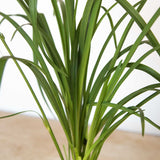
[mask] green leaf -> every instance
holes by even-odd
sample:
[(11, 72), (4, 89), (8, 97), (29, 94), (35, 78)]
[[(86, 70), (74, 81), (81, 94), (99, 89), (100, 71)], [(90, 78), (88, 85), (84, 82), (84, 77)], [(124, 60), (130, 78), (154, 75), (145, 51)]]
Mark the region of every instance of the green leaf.
[[(16, 29), (13, 34), (11, 38), (12, 41), (15, 36), (18, 30), (19, 29)], [(23, 24), (20, 26), (21, 28), (27, 25), (31, 25), (28, 23), (24, 24)]]
[[(5, 68), (7, 60), (2, 58), (0, 58), (0, 86), (1, 88), (2, 79)], [(0, 40), (4, 41), (5, 38), (3, 34), (1, 32), (0, 34)]]
[(160, 83), (155, 83), (157, 84), (152, 84), (139, 89), (138, 90), (131, 93), (124, 98), (120, 101), (117, 103), (123, 105), (125, 104), (134, 98), (143, 93), (148, 91), (152, 91), (156, 90), (156, 88), (160, 87)]
[[(147, 117), (144, 117), (145, 120), (153, 126), (159, 130), (160, 130), (160, 125), (157, 124)], [(137, 116), (139, 116), (138, 113)]]
[[(102, 7), (107, 14), (110, 24), (112, 31), (114, 29), (114, 25), (112, 16), (111, 15), (107, 9), (103, 6)], [(117, 48), (117, 40), (115, 32), (113, 36), (114, 40), (115, 48)], [(116, 2), (115, 4), (117, 4)], [(115, 6), (115, 5), (114, 4), (114, 6)]]
[(0, 86), (1, 88), (2, 79), (5, 68), (7, 60), (0, 58)]
[(37, 112), (32, 110), (24, 110), (26, 111), (17, 112), (15, 113), (2, 116), (0, 116), (0, 119), (8, 118), (21, 114), (31, 112), (36, 113), (42, 120), (43, 121), (44, 121), (43, 117)]
[[(135, 69), (142, 71), (148, 74), (154, 78), (158, 81), (160, 82), (160, 73), (157, 72), (157, 71), (150, 67), (144, 64), (139, 64)], [(129, 67), (130, 67), (134, 64), (132, 63), (130, 63), (126, 66)]]
[[(128, 13), (127, 12), (123, 15), (122, 16), (115, 25), (113, 29), (112, 29), (110, 33), (107, 37), (106, 41), (104, 43), (102, 48), (96, 61), (96, 63), (93, 69), (91, 76), (89, 80), (88, 89), (87, 87), (87, 92), (89, 92), (91, 88), (96, 71), (100, 62), (101, 58), (104, 53), (105, 49), (107, 46), (109, 42), (114, 35), (119, 26), (123, 21), (126, 17)], [(89, 101), (95, 100), (95, 98), (97, 95), (103, 83), (109, 76), (109, 74), (107, 74), (109, 71), (111, 63), (113, 60), (113, 58), (107, 63), (106, 64), (100, 72), (93, 85), (90, 95), (91, 99), (90, 97)], [(128, 23), (128, 28), (127, 26), (126, 32), (124, 32), (125, 38), (127, 33), (128, 35), (129, 30), (132, 25), (133, 22), (132, 21)], [(119, 53), (121, 53), (120, 50), (122, 44), (120, 45), (118, 46), (120, 46), (116, 52), (119, 54), (117, 58), (118, 58), (123, 55)], [(134, 5), (135, 6), (139, 5), (139, 2)], [(141, 6), (138, 7), (141, 8)]]
[[(12, 59), (18, 68), (31, 92), (41, 112), (44, 124), (48, 130), (60, 156), (61, 160), (67, 159), (86, 160), (90, 159), (94, 160), (97, 159), (104, 142), (116, 128), (128, 118), (131, 114), (140, 117), (142, 129), (142, 136), (144, 133), (145, 121), (147, 121), (155, 127), (160, 129), (160, 127), (145, 116), (141, 107), (156, 96), (160, 94), (160, 74), (151, 67), (147, 65), (142, 64), (144, 59), (150, 55), (154, 51), (160, 52), (160, 45), (151, 30), (151, 26), (159, 17), (160, 13), (160, 9), (157, 10), (148, 23), (145, 22), (140, 12), (147, 0), (141, 0), (132, 6), (127, 0), (116, 0), (110, 7), (106, 6), (102, 6), (102, 0), (88, 0), (85, 2), (81, 2), (77, 0), (51, 0), (51, 6), (54, 11), (53, 20), (56, 20), (59, 29), (58, 33), (61, 39), (60, 43), (63, 49), (61, 54), (57, 45), (57, 39), (51, 32), (56, 28), (50, 24), (44, 14), (38, 12), (37, 4), (38, 0), (17, 0), (23, 10), (25, 15), (18, 14), (14, 15), (26, 20), (31, 27), (33, 35), (28, 34), (20, 23), (16, 21), (12, 15), (7, 15), (1, 12), (2, 19), (0, 23), (6, 20), (15, 27), (16, 32), (20, 33), (31, 49), (34, 58), (33, 61), (15, 57), (2, 37), (2, 40), (10, 56), (0, 58), (0, 84), (1, 82), (4, 69), (8, 59)], [(21, 68), (20, 63), (27, 66), (33, 73), (37, 80), (43, 99), (49, 102), (49, 107), (55, 111), (59, 119), (68, 141), (68, 153), (64, 148), (65, 156), (64, 157), (44, 111), (31, 85), (32, 83), (27, 79), (26, 74)], [(117, 103), (113, 103), (112, 99), (123, 82), (135, 70), (141, 70), (158, 81), (156, 84), (150, 84), (129, 94)], [(103, 43), (101, 40), (102, 47), (96, 60), (90, 77), (88, 77), (88, 68), (90, 57), (92, 50), (91, 46), (93, 38), (101, 23), (105, 18), (109, 18), (109, 23), (107, 24), (111, 29), (110, 33), (105, 35), (107, 37)], [(124, 48), (127, 38), (134, 22), (140, 27), (141, 31), (134, 43)], [(150, 45), (150, 49), (141, 56), (136, 62), (132, 62), (131, 59), (138, 47), (144, 44)], [(126, 103), (148, 91), (152, 93), (132, 107), (125, 107)], [(111, 11), (118, 4), (124, 8), (125, 13), (116, 22)], [(79, 3), (85, 3), (84, 13), (77, 24), (77, 12)], [(126, 22), (125, 19), (129, 15), (130, 18), (121, 36), (117, 40), (117, 29)], [(104, 54), (109, 57), (100, 72), (98, 69)], [(90, 128), (88, 126), (88, 121), (95, 106), (97, 112), (94, 112), (94, 117)], [(111, 40), (114, 40), (115, 47), (111, 50), (107, 50)], [(54, 77), (51, 72), (55, 72), (56, 82)], [(149, 40), (143, 40), (145, 36)], [(6, 115), (6, 117), (14, 116), (13, 115)], [(109, 111), (105, 112), (108, 107)]]
[(138, 108), (140, 108), (142, 106), (155, 97), (160, 94), (160, 90), (156, 89), (153, 91), (157, 91), (147, 97), (135, 106)]
[[(50, 101), (50, 102), (54, 108), (54, 109), (56, 112), (59, 118), (60, 119), (64, 122), (66, 123), (67, 122), (65, 118), (65, 114), (58, 94), (59, 92), (56, 86), (57, 85), (52, 86), (52, 88), (50, 87), (43, 73), (42, 68), (41, 68), (34, 63), (28, 60), (14, 57), (9, 56), (3, 57), (1, 58), (7, 60), (11, 58), (19, 61), (28, 66), (32, 71), (37, 79), (37, 80), (43, 89), (46, 94), (46, 95)], [(64, 126), (67, 127), (67, 124)], [(53, 91), (52, 89), (55, 89)]]
[[(80, 37), (79, 41), (80, 45), (80, 60), (79, 75), (79, 92), (81, 96), (82, 94), (82, 89), (86, 87), (85, 86), (83, 87), (84, 83), (85, 85), (84, 80), (86, 79), (86, 75), (88, 64), (88, 60), (90, 53), (91, 42), (93, 35), (95, 27), (99, 13), (100, 6), (101, 4), (101, 0), (97, 1), (89, 0), (87, 3), (84, 13), (83, 17), (80, 28)], [(92, 6), (93, 4), (91, 12), (90, 13), (87, 7), (91, 8), (91, 6), (87, 6), (90, 4), (90, 2)], [(85, 23), (85, 26), (83, 26), (83, 22)], [(84, 29), (86, 25), (86, 29), (84, 31)], [(85, 44), (80, 44), (83, 43)], [(88, 23), (88, 27), (87, 25)], [(82, 39), (81, 37), (82, 35)]]
[[(17, 0), (17, 1), (20, 5), (27, 15), (27, 16), (30, 20), (29, 8), (28, 7), (29, 3), (25, 3), (27, 2), (25, 1), (24, 3), (24, 0)], [(28, 1), (29, 2), (29, 0)]]
[[(160, 15), (160, 9), (158, 9), (152, 17), (148, 23), (144, 28), (141, 33), (136, 40), (134, 44), (127, 55), (122, 65), (121, 69), (120, 73), (121, 72), (120, 74), (122, 74), (127, 65), (137, 49), (145, 35), (148, 33), (151, 27), (156, 20)], [(129, 74), (132, 70), (131, 68), (119, 81), (119, 82), (116, 86), (111, 97), (112, 98), (118, 89)], [(145, 54), (144, 57), (142, 55), (142, 59), (146, 56)], [(159, 43), (156, 47), (158, 46), (159, 48)], [(147, 54), (150, 52), (145, 53)]]
[[(146, 25), (146, 24), (143, 18), (142, 17), (134, 8), (127, 0), (116, 0), (130, 15), (142, 30), (143, 30)], [(153, 47), (157, 47), (155, 46), (159, 45), (159, 43), (155, 36), (154, 35), (150, 29), (149, 31), (146, 35), (149, 40), (153, 46)], [(145, 0), (140, 1), (143, 3), (144, 3), (147, 1)], [(160, 50), (157, 51), (160, 56)], [(159, 8), (158, 10), (160, 10)]]
[(140, 113), (141, 124), (142, 132), (142, 136), (144, 136), (145, 126), (144, 113), (142, 109), (140, 108), (138, 109)]
[[(54, 41), (50, 30), (46, 19), (44, 15), (45, 14), (38, 14), (38, 28), (36, 28), (40, 31), (42, 38), (42, 42), (45, 48), (49, 58), (46, 58), (56, 71), (65, 73), (66, 75), (66, 71), (64, 67), (63, 63), (59, 54), (55, 45), (55, 42)], [(44, 56), (47, 57), (45, 51), (43, 51)], [(42, 44), (39, 44), (41, 48), (42, 48)]]
[(59, 28), (61, 41), (62, 41), (62, 45), (64, 57), (65, 62), (67, 70), (68, 68), (68, 62), (69, 64), (68, 60), (68, 56), (69, 54), (67, 48), (67, 43), (65, 43), (69, 41), (66, 39), (66, 37), (65, 28), (61, 16), (60, 11), (58, 7), (57, 0), (51, 0), (53, 8), (54, 8), (55, 14)]
[[(11, 58), (13, 59), (16, 65), (25, 81), (28, 87), (31, 92), (31, 93), (37, 104), (41, 112), (43, 118), (43, 122), (45, 126), (49, 132), (52, 139), (61, 158), (63, 160), (63, 156), (60, 149), (54, 134), (51, 127), (49, 122), (43, 109), (34, 91), (29, 82), (20, 66), (15, 59), (17, 58), (13, 57), (13, 54), (8, 46), (5, 41), (4, 36), (1, 35), (2, 39), (1, 39), (4, 45), (11, 56), (9, 57), (2, 57), (1, 59), (7, 60)], [(28, 60), (24, 60), (20, 59), (23, 61), (27, 61)]]

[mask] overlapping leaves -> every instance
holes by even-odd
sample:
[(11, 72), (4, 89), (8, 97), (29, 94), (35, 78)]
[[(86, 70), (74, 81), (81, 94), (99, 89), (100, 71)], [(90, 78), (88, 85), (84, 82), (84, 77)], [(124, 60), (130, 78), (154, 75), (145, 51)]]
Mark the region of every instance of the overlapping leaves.
[[(55, 43), (56, 39), (52, 34), (52, 27), (49, 26), (44, 13), (39, 13), (37, 7), (37, 0), (17, 0), (20, 5), (26, 14), (17, 14), (16, 16), (23, 18), (31, 25), (33, 33), (32, 37), (23, 29), (23, 25), (17, 23), (12, 16), (0, 12), (2, 19), (1, 23), (5, 20), (9, 21), (15, 28), (15, 33), (19, 32), (26, 41), (32, 50), (33, 56), (33, 61), (15, 57), (6, 42), (2, 33), (1, 39), (10, 56), (0, 57), (0, 85), (6, 62), (11, 58), (16, 64), (31, 92), (41, 112), (42, 119), (50, 134), (59, 154), (61, 159), (65, 159), (52, 130), (39, 100), (19, 63), (26, 65), (34, 74), (44, 99), (47, 98), (46, 102), (49, 101), (49, 107), (54, 110), (62, 126), (68, 141), (68, 153), (66, 153), (66, 159), (86, 160), (91, 159), (96, 160), (98, 157), (104, 142), (115, 129), (132, 114), (141, 118), (142, 134), (144, 136), (145, 120), (158, 129), (160, 129), (158, 125), (145, 116), (144, 112), (141, 108), (144, 104), (160, 94), (160, 74), (149, 66), (143, 64), (143, 60), (154, 52), (160, 53), (160, 44), (150, 29), (160, 15), (160, 9), (157, 10), (148, 23), (145, 22), (143, 18), (139, 13), (145, 4), (147, 0), (142, 0), (133, 5), (126, 0), (118, 0), (110, 6), (102, 6), (102, 0), (87, 0), (80, 22), (76, 21), (78, 3), (84, 3), (77, 0), (51, 0), (51, 2), (57, 22), (61, 39), (61, 43), (63, 54), (60, 54)], [(157, 84), (150, 84), (131, 93), (116, 103), (112, 102), (113, 97), (117, 94), (118, 89), (134, 70), (140, 70), (157, 80)], [(111, 28), (110, 34), (106, 35), (106, 39), (103, 43), (102, 47), (96, 60), (90, 77), (88, 77), (88, 71), (89, 61), (91, 54), (92, 41), (97, 29), (101, 24), (105, 18), (109, 18), (109, 25)], [(115, 47), (112, 58), (108, 60), (97, 76), (95, 76), (103, 55), (106, 54), (106, 48), (113, 37)], [(138, 25), (141, 31), (134, 43), (127, 47), (122, 49), (129, 32), (131, 32), (134, 22)], [(150, 49), (143, 54), (137, 61), (131, 63), (131, 59), (135, 53), (138, 47), (145, 44), (150, 45)], [(119, 4), (126, 11), (115, 24), (112, 18), (111, 10)], [(150, 95), (134, 106), (126, 107), (127, 103), (136, 97), (148, 91), (153, 91)], [(124, 21), (128, 15), (130, 19), (119, 41), (117, 40), (116, 33), (117, 29)], [(89, 128), (88, 127), (89, 120), (93, 108), (95, 109), (94, 117)], [(49, 68), (50, 66), (54, 71), (59, 84), (56, 84)], [(100, 15), (101, 9), (105, 13)], [(143, 40), (145, 36), (148, 40)], [(123, 59), (123, 55), (127, 56)], [(109, 109), (107, 113), (105, 111)]]

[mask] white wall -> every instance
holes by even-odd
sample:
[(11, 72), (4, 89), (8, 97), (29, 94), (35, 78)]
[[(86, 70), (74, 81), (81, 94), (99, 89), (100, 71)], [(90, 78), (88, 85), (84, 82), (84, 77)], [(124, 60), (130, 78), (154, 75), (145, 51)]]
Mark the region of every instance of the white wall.
[[(0, 110), (10, 111), (15, 112), (25, 110), (38, 110), (34, 101), (20, 74), (18, 73), (14, 63), (10, 60), (6, 68), (2, 85), (0, 93)], [(0, 32), (4, 33), (7, 41), (15, 55), (21, 57), (26, 56), (31, 59), (31, 51), (24, 42), (22, 38), (17, 34), (12, 42), (10, 42), (11, 34), (15, 31), (8, 22), (4, 22), (0, 27)], [(115, 101), (119, 99), (131, 91), (149, 82), (153, 82), (152, 78), (148, 77), (140, 72), (132, 74), (119, 91), (119, 95), (115, 99)], [(149, 117), (160, 125), (160, 95), (153, 100), (144, 106), (145, 110), (145, 115)], [(10, 0), (1, 1), (0, 4), (0, 11), (7, 13), (17, 13), (22, 12), (16, 1)], [(141, 132), (140, 119), (133, 116), (130, 118), (119, 127), (120, 129), (132, 131)], [(146, 7), (143, 9), (142, 13), (144, 16), (147, 22), (157, 8), (160, 7), (160, 0), (148, 0)], [(160, 73), (160, 59), (155, 53), (151, 57), (146, 60), (146, 62), (155, 68)], [(152, 28), (156, 34), (159, 41), (160, 41), (160, 17)], [(150, 125), (146, 124), (146, 133), (156, 134), (160, 135), (160, 131), (154, 128)], [(0, 41), (0, 56), (5, 55), (7, 53)], [(49, 5), (50, 4), (45, 2), (45, 4), (42, 4), (41, 9), (48, 11)], [(115, 18), (121, 13), (121, 9), (118, 10), (120, 11), (115, 13)], [(31, 76), (30, 80), (33, 82), (36, 80)], [(138, 28), (135, 28), (135, 32), (131, 37), (137, 32)], [(26, 69), (25, 71), (32, 75), (32, 73)], [(99, 35), (99, 37), (95, 37), (101, 39), (103, 35)], [(28, 31), (29, 27), (25, 26)], [(99, 40), (94, 43), (99, 44), (98, 43)], [(135, 3), (135, 0), (130, 1)], [(97, 44), (96, 46), (95, 51), (97, 48)], [(49, 13), (52, 14), (52, 11)], [(132, 38), (129, 40), (132, 41)], [(33, 85), (36, 86), (36, 83)], [(141, 52), (142, 50), (138, 51)], [(81, 12), (78, 13), (81, 14)]]

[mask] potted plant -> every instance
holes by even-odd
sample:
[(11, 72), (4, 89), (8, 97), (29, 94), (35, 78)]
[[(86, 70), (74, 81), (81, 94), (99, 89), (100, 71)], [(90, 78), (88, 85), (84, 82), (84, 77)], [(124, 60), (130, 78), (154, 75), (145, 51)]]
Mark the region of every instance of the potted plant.
[[(109, 6), (101, 0), (86, 0), (82, 16), (77, 20), (77, 12), (78, 4), (83, 2), (76, 0), (51, 0), (51, 4), (53, 8), (57, 23), (61, 40), (62, 51), (59, 51), (55, 42), (56, 40), (52, 33), (53, 27), (48, 24), (45, 14), (38, 11), (37, 6), (38, 0), (16, 0), (24, 11), (24, 14), (7, 15), (7, 14), (0, 12), (2, 18), (1, 23), (6, 20), (12, 24), (15, 28), (14, 36), (17, 32), (25, 39), (32, 51), (33, 57), (32, 61), (25, 58), (15, 57), (7, 43), (3, 34), (0, 34), (0, 38), (4, 45), (10, 55), (1, 57), (0, 60), (0, 83), (7, 60), (11, 59), (15, 62), (41, 112), (40, 116), (49, 132), (59, 154), (61, 160), (67, 159), (80, 160), (97, 160), (103, 144), (116, 128), (127, 119), (131, 114), (140, 117), (142, 129), (142, 135), (144, 135), (145, 121), (147, 121), (159, 130), (160, 128), (158, 125), (148, 118), (144, 116), (142, 106), (155, 97), (160, 94), (160, 74), (148, 65), (143, 64), (143, 60), (154, 52), (160, 55), (160, 44), (151, 30), (152, 25), (160, 15), (160, 7), (151, 18), (147, 24), (140, 13), (147, 0), (141, 0), (133, 4), (126, 0), (116, 0)], [(32, 84), (27, 78), (27, 76), (20, 64), (26, 65), (33, 73), (36, 78), (42, 95), (51, 111), (54, 110), (64, 131), (68, 144), (65, 148), (66, 153), (65, 156), (59, 146), (43, 108), (32, 86)], [(136, 70), (141, 70), (155, 79), (157, 83), (147, 85), (132, 92), (115, 103), (113, 99), (118, 92), (118, 90), (131, 73)], [(96, 57), (93, 53), (92, 44), (97, 31), (105, 19), (108, 19), (108, 26), (112, 29), (105, 36), (105, 40), (100, 42), (102, 46)], [(141, 30), (132, 44), (125, 46), (128, 36), (132, 29), (133, 24), (136, 24)], [(119, 5), (123, 8), (124, 13), (115, 23), (112, 17), (112, 10)], [(18, 16), (25, 20), (28, 25), (32, 28), (32, 35), (28, 34), (23, 27), (23, 25), (16, 22), (13, 16)], [(134, 61), (131, 59), (136, 52), (137, 48), (147, 44), (149, 49), (142, 54), (139, 58)], [(127, 103), (136, 97), (149, 91), (153, 91), (142, 100), (133, 105), (127, 106)], [(110, 53), (110, 57), (105, 59), (105, 64), (99, 69), (103, 56)], [(121, 24), (123, 24), (122, 34), (117, 39), (117, 31)], [(114, 40), (114, 49), (106, 50), (111, 40)], [(90, 61), (94, 55), (94, 60), (92, 61), (93, 67), (89, 68)], [(57, 83), (53, 80), (56, 78), (52, 76), (53, 70), (57, 79)], [(93, 118), (89, 126), (89, 119), (93, 114)], [(130, 19), (126, 23), (126, 18)]]

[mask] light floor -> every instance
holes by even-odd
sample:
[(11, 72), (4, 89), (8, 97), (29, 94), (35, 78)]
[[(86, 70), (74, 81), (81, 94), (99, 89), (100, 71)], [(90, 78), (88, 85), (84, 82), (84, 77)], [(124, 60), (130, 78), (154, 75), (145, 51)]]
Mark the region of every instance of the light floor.
[[(0, 160), (58, 160), (58, 155), (47, 131), (43, 125), (42, 121), (40, 119), (31, 117), (23, 116), (18, 115), (14, 117), (5, 119), (0, 119)], [(160, 137), (146, 135), (143, 137), (139, 134), (132, 133), (116, 130), (105, 143), (102, 151), (99, 160), (160, 160)], [(58, 122), (51, 121), (55, 134), (59, 140), (60, 145), (65, 142), (64, 136)], [(0, 116), (5, 114), (2, 112), (0, 112)]]

